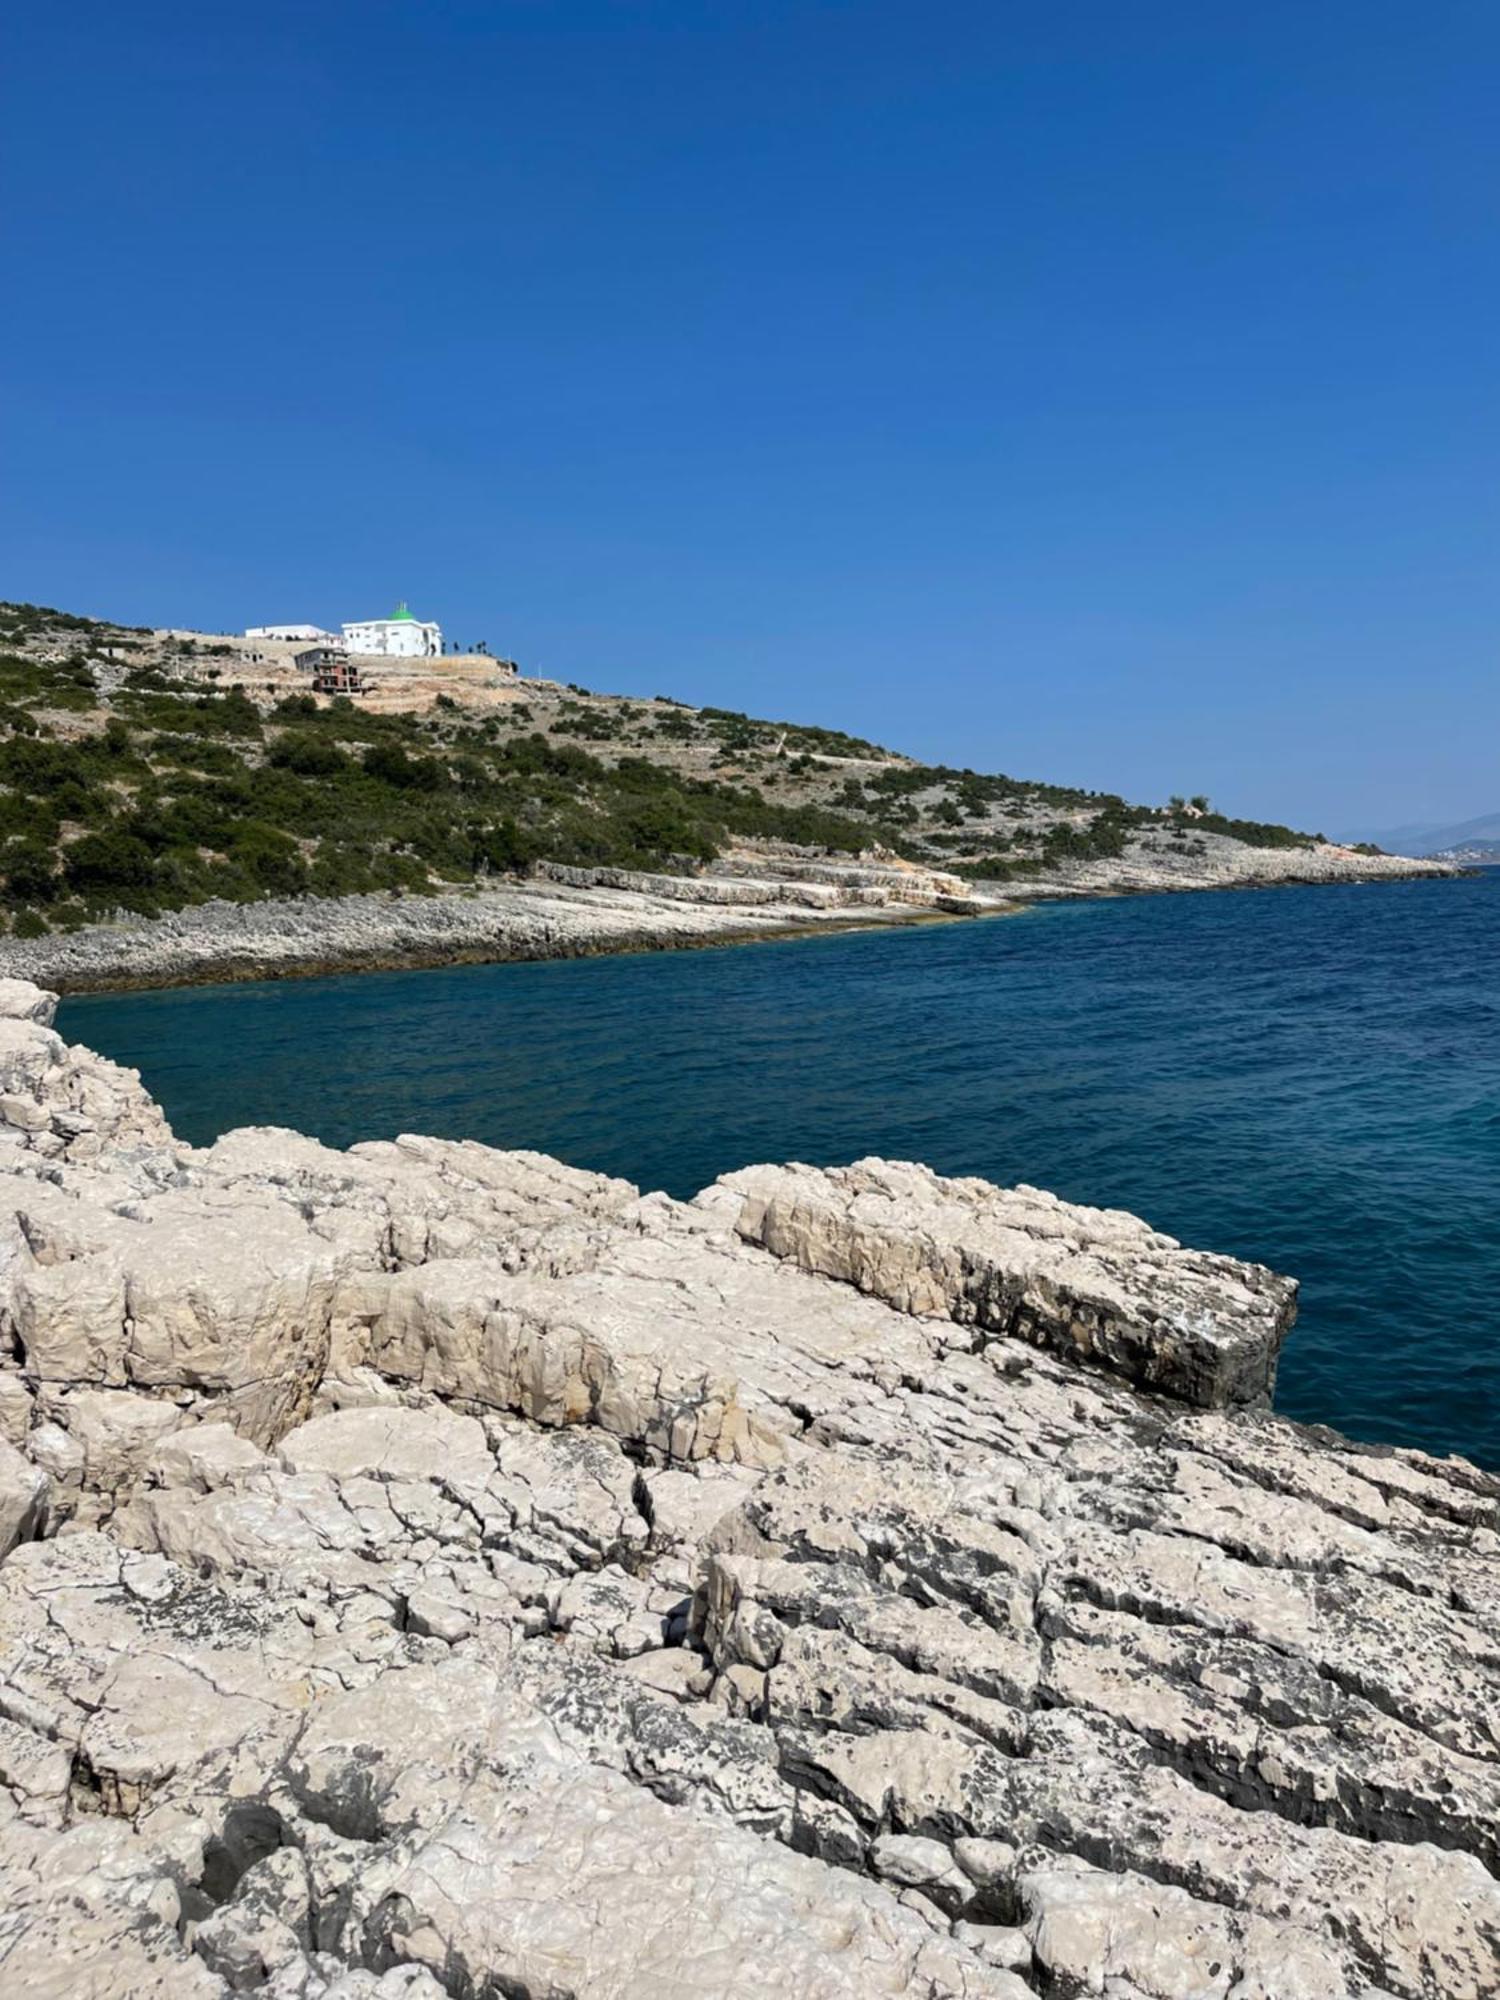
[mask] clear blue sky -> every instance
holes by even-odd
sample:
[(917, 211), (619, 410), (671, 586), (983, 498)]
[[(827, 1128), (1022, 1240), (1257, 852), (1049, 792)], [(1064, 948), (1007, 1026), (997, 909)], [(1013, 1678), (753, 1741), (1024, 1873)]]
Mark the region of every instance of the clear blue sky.
[(562, 679), (842, 725), (936, 759), (1159, 796), (1206, 789), (1226, 808), (1335, 829), (1500, 809), (1497, 383), (1500, 11), (1491, 0), (1067, 0), (748, 5), (732, 0), (218, 0), (17, 1), (7, 26), (0, 592), (127, 619), (228, 629), (268, 619), (372, 616), (403, 595), (418, 613)]

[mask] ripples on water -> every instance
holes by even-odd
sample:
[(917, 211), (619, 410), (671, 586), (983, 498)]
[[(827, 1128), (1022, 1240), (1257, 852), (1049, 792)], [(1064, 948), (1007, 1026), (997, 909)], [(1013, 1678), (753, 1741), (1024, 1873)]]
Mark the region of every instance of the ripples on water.
[(1189, 1243), (1263, 1260), (1303, 1279), (1302, 1318), (1283, 1359), (1278, 1407), (1367, 1437), (1500, 1460), (1500, 870), (1462, 881), (1158, 897), (1039, 908), (1017, 919), (694, 952), (264, 984), (69, 1001), (64, 1031), (142, 1070), (182, 1136), (201, 1143), (234, 1123), (287, 1123), (339, 1145), (407, 1129), (536, 1149), (682, 1196), (752, 1160), (845, 1161), (867, 1153), (924, 1159), (941, 1171), (1036, 1183), (1074, 1200), (1130, 1208)]

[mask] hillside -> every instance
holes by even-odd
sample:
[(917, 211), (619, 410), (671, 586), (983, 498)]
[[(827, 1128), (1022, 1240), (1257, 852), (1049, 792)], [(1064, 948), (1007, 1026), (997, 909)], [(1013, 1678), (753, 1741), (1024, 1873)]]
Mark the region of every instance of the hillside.
[(216, 900), (339, 898), (375, 891), (434, 894), (548, 867), (781, 876), (859, 857), (966, 878), (980, 898), (1411, 872), (1412, 868), (1276, 825), (1223, 818), (1202, 800), (1147, 807), (1075, 788), (930, 765), (828, 729), (524, 679), (475, 685), (437, 661), (409, 707), (389, 684), (366, 697), (326, 699), (251, 669), (231, 642), (115, 626), (33, 606), (0, 604), (0, 925), (17, 938), (76, 928), (123, 910), (147, 917)]

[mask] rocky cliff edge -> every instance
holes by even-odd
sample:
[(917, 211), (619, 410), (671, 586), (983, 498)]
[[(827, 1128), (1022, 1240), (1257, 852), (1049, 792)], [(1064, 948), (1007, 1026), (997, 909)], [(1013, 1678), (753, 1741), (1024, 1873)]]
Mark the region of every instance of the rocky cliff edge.
[(683, 1205), (539, 1156), (411, 1137), (335, 1152), (286, 1130), (233, 1131), (204, 1152), (178, 1143), (136, 1076), (55, 1035), (49, 994), (0, 981), (0, 1894), (0, 1988), (9, 1998), (381, 2000), (864, 2000), (880, 1994), (942, 1999), (1479, 2000), (1500, 1983), (1500, 1483), (1472, 1466), (1307, 1434), (1265, 1413), (1295, 1288), (1268, 1270), (1190, 1251), (1131, 1217), (893, 1163), (746, 1169)]

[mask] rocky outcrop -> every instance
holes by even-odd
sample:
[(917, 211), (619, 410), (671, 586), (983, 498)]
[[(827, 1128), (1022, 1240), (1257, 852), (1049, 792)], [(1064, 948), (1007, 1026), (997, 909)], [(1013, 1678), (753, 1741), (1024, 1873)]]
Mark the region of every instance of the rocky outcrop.
[(1287, 1279), (1179, 1246), (1134, 1219), (875, 1160), (846, 1169), (748, 1168), (685, 1205), (535, 1156), (410, 1137), (337, 1152), (288, 1132), (240, 1131), (201, 1151), (175, 1141), (137, 1078), (56, 1037), (46, 995), (1, 985), (5, 1198), (0, 1214), (0, 1988), (7, 1996), (271, 1996), (271, 2000), (679, 2000), (920, 1995), (927, 1999), (1481, 2000), (1500, 1968), (1500, 1482), (1474, 1467), (1302, 1433), (1263, 1408), (1294, 1297)]
[(1241, 839), (1199, 829), (1190, 819), (1180, 835), (1166, 824), (1131, 834), (1121, 854), (1081, 860), (1048, 861), (1013, 885), (981, 881), (974, 884), (977, 893), (1054, 897), (1068, 897), (1280, 886), (1402, 881), (1455, 876), (1461, 872), (1452, 862), (1436, 856), (1420, 858), (1374, 852), (1335, 842), (1312, 840), (1297, 845), (1257, 846)]
[(1296, 1286), (1262, 1267), (1188, 1251), (1127, 1213), (1081, 1208), (1024, 1185), (1007, 1191), (977, 1180), (943, 1180), (923, 1167), (869, 1160), (845, 1170), (757, 1167), (727, 1178), (723, 1185), (745, 1197), (734, 1226), (741, 1236), (811, 1271), (844, 1281), (910, 1314), (945, 1316), (960, 1324), (1041, 1346), (1201, 1405), (1269, 1402), (1280, 1347), (1294, 1318)]

